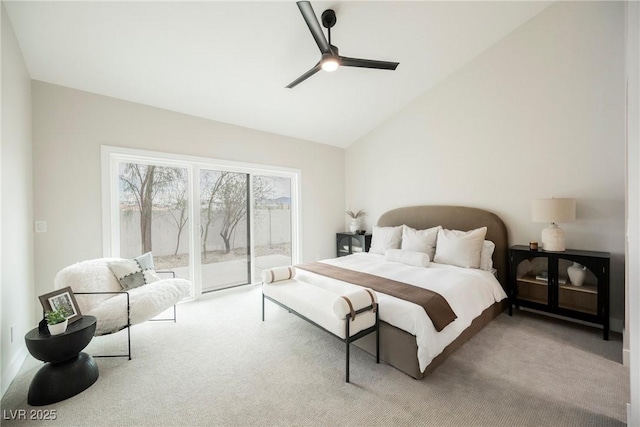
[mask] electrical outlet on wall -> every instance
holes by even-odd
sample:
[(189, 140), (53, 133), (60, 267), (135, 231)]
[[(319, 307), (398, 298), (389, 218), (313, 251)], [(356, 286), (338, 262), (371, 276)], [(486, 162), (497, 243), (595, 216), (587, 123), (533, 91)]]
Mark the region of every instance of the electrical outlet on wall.
[(15, 324), (12, 324), (10, 327), (10, 343), (13, 343), (14, 341), (15, 333), (14, 335), (15, 329)]

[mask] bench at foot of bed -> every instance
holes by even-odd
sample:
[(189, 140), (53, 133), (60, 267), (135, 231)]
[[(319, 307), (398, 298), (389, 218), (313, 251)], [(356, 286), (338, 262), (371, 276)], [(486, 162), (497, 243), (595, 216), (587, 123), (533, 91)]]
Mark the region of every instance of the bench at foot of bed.
[(379, 363), (379, 320), (377, 299), (373, 291), (365, 288), (343, 295), (339, 295), (317, 286), (293, 278), (277, 281), (271, 279), (279, 275), (272, 275), (270, 270), (266, 270), (263, 274), (262, 297), (262, 318), (264, 322), (264, 301), (267, 299), (343, 341), (346, 346), (346, 368), (345, 381), (349, 383), (349, 349), (352, 342), (371, 333), (376, 332), (376, 362)]

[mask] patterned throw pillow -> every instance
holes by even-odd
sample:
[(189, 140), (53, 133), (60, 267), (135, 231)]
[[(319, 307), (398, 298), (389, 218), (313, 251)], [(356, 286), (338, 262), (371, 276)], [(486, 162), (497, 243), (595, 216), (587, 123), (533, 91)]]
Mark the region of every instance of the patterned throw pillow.
[(154, 270), (152, 253), (149, 252), (132, 259), (125, 259), (114, 261), (109, 261), (107, 264), (118, 280), (125, 291), (150, 283), (161, 280)]

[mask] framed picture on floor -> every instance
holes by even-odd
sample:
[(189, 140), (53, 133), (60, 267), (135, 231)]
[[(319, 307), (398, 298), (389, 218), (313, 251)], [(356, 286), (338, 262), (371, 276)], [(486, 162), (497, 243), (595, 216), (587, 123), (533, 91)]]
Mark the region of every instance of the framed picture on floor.
[(38, 297), (45, 312), (55, 310), (60, 308), (64, 308), (67, 315), (68, 322), (71, 323), (80, 319), (82, 315), (73, 292), (70, 287), (66, 287), (40, 296)]

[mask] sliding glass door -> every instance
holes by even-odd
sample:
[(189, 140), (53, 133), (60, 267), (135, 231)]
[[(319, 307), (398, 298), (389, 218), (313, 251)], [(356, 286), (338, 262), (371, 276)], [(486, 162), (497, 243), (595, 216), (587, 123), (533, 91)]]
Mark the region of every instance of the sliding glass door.
[(292, 265), (292, 191), (291, 178), (274, 176), (256, 175), (253, 179), (253, 192), (254, 208), (253, 215), (255, 247), (254, 266), (254, 277), (260, 278), (262, 270), (279, 266)]
[(189, 221), (189, 202), (188, 169), (181, 167), (171, 167), (152, 164), (121, 162), (118, 169), (119, 191), (118, 215), (119, 219), (119, 257), (132, 258), (144, 253), (152, 252), (156, 269), (161, 270), (169, 269), (175, 271), (178, 277), (190, 279), (189, 268), (189, 248), (190, 244)]
[(251, 283), (258, 283), (263, 269), (298, 263), (298, 171), (279, 168), (268, 169), (264, 166), (215, 161), (207, 159), (103, 146), (104, 255), (109, 256), (131, 258), (152, 251), (156, 269), (172, 269), (178, 276), (192, 281), (194, 298), (204, 292)]
[(249, 174), (225, 171), (200, 169), (200, 195), (201, 217), (200, 223), (201, 247), (201, 276), (203, 292), (251, 282), (250, 255), (250, 231), (247, 220), (250, 209)]

